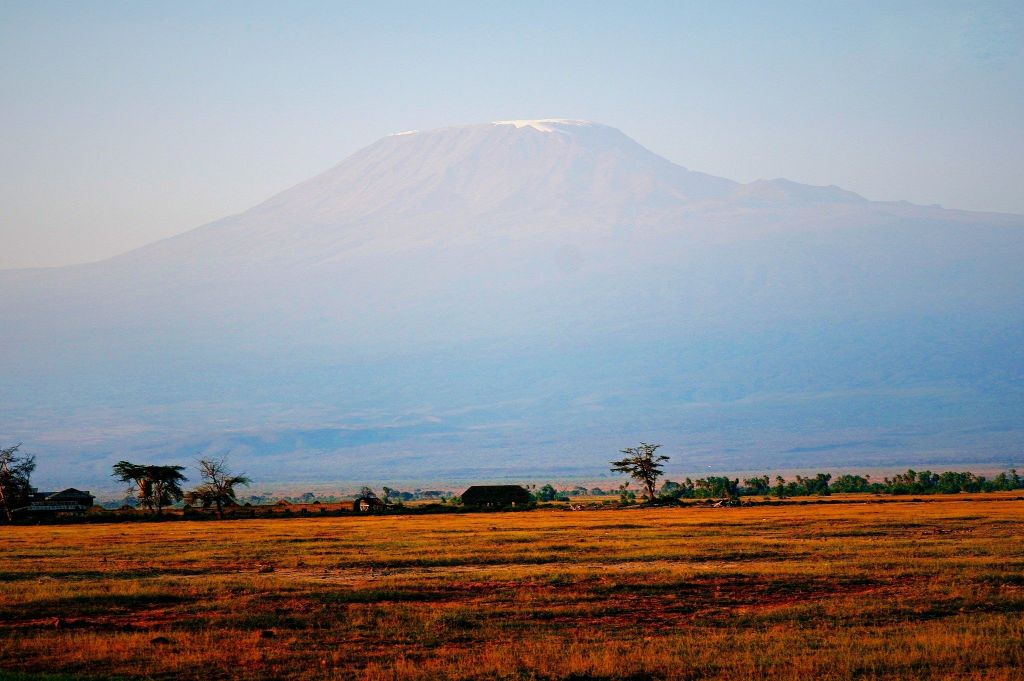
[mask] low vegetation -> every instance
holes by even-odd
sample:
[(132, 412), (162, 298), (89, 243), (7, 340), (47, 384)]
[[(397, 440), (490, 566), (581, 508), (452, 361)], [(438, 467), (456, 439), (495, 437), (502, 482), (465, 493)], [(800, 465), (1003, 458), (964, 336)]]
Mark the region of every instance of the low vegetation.
[(743, 496), (772, 496), (778, 498), (805, 496), (828, 496), (834, 493), (856, 494), (861, 493), (898, 495), (947, 494), (1009, 491), (1024, 488), (1024, 479), (1013, 469), (990, 478), (972, 473), (947, 471), (940, 473), (912, 470), (879, 480), (872, 480), (870, 476), (845, 474), (833, 479), (830, 473), (819, 473), (812, 477), (798, 475), (789, 480), (777, 475), (773, 483), (768, 475), (741, 480), (720, 476), (715, 476), (694, 480), (687, 478), (681, 483), (668, 481), (661, 486), (658, 497), (662, 499), (726, 498), (733, 499)]
[(277, 521), (15, 526), (0, 532), (0, 668), (17, 679), (96, 678), (300, 680), (311, 679), (419, 680), (440, 679), (1021, 679), (1024, 664), (1024, 503), (1016, 492), (932, 497), (927, 504), (893, 497), (882, 504), (861, 494), (862, 503), (800, 505), (800, 500), (740, 508), (640, 507), (613, 513), (553, 507), (528, 513), (314, 517)]

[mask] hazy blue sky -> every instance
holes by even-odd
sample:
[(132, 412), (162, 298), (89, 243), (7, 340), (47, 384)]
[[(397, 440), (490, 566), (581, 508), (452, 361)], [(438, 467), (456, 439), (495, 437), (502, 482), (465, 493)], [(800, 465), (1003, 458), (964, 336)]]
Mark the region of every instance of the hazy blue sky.
[(837, 184), (875, 199), (903, 199), (952, 207), (1024, 213), (1024, 2), (801, 3), (557, 2), (318, 3), (52, 2), (6, 0), (0, 4), (0, 267), (60, 264), (101, 258), (236, 212), (334, 164), (350, 153), (391, 132), (511, 118), (567, 117), (596, 120), (619, 128), (649, 148), (685, 166), (742, 181), (779, 177), (817, 184)]

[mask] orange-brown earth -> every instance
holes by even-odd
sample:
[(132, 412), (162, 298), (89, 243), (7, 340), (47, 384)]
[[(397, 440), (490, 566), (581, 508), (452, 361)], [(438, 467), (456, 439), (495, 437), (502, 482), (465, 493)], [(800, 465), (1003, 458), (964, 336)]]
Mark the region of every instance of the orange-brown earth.
[(1024, 679), (1024, 502), (1009, 493), (876, 503), (870, 498), (851, 504), (531, 512), (43, 526), (0, 528), (0, 670), (0, 679), (108, 678), (197, 679), (848, 679)]

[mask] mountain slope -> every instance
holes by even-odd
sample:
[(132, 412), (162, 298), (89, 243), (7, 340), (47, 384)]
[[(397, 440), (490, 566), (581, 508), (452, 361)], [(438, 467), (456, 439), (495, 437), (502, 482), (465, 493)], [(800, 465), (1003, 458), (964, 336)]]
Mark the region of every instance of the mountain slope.
[(982, 458), (1001, 461), (1021, 450), (1024, 305), (1024, 217), (872, 202), (840, 189), (773, 180), (744, 185), (680, 168), (607, 126), (577, 121), (504, 121), (382, 138), (330, 170), (245, 212), (103, 262), (67, 268), (0, 272), (0, 391), (13, 397), (2, 408), (11, 435), (71, 475), (100, 475), (109, 461), (132, 451), (187, 458), (200, 449), (234, 448), (256, 474), (380, 478), (602, 471), (608, 453), (637, 438), (659, 438), (700, 464), (727, 467), (824, 463), (832, 450), (851, 462)]

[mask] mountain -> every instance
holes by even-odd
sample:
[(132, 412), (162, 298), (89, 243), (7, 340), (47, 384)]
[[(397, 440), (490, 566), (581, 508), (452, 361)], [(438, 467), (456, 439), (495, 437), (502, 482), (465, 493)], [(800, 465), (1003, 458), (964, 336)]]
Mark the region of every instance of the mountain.
[(335, 167), (242, 213), (102, 262), (62, 268), (0, 271), (0, 390), (4, 437), (39, 455), (39, 475), (76, 485), (100, 481), (118, 458), (189, 461), (199, 452), (231, 450), (237, 466), (265, 480), (396, 480), (601, 474), (617, 449), (643, 439), (664, 442), (677, 470), (982, 463), (1000, 465), (1024, 458), (1024, 217), (870, 201), (840, 188), (808, 186), (780, 179), (742, 184), (685, 169), (651, 152), (611, 127), (579, 121), (549, 119), (501, 122), (391, 135), (356, 153)]

